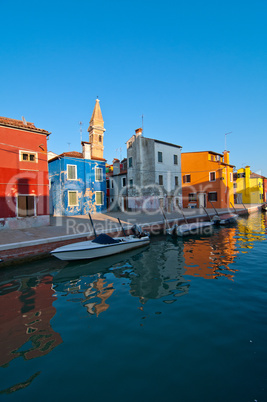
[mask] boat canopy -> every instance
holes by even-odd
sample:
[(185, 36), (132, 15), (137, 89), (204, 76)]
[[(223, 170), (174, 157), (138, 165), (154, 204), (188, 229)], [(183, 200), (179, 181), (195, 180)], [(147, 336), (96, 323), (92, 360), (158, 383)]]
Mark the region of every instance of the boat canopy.
[(112, 244), (121, 242), (117, 239), (115, 239), (106, 234), (101, 234), (98, 236), (93, 240), (92, 241), (93, 243), (104, 244)]

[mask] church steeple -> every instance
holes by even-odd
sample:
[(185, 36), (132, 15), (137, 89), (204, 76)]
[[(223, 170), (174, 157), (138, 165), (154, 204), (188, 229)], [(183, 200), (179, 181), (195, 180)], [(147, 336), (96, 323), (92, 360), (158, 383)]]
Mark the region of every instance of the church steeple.
[(104, 144), (103, 146), (104, 132), (106, 131), (104, 128), (104, 123), (100, 107), (99, 100), (100, 99), (96, 99), (96, 101), (94, 109), (90, 121), (88, 130), (89, 134), (89, 142), (91, 146), (91, 159), (98, 158), (103, 158)]

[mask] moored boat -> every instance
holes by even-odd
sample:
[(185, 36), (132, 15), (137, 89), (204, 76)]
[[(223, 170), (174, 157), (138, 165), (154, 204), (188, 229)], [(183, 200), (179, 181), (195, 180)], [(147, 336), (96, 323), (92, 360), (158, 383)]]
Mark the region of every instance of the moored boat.
[(267, 211), (267, 203), (264, 203), (262, 206), (262, 211)]
[(217, 215), (213, 216), (212, 221), (213, 219), (214, 224), (219, 225), (226, 225), (233, 224), (237, 222), (237, 218), (240, 216), (236, 214), (232, 214), (231, 213), (227, 214)]
[(194, 222), (192, 223), (188, 223), (180, 225), (175, 224), (175, 225), (170, 228), (169, 227), (166, 231), (167, 233), (173, 236), (184, 236), (198, 234), (208, 234), (212, 233), (214, 223), (212, 222)]
[(149, 244), (150, 240), (149, 236), (142, 236), (138, 237), (131, 235), (129, 236), (113, 238), (105, 234), (101, 234), (93, 240), (91, 240), (74, 243), (60, 247), (52, 251), (51, 250), (51, 254), (61, 260), (69, 261), (86, 259), (89, 260), (109, 256), (138, 248)]

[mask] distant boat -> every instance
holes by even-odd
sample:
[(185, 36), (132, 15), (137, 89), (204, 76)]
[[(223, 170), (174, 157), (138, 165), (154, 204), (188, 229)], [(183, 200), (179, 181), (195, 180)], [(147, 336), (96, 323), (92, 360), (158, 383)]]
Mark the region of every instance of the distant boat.
[(262, 206), (262, 211), (267, 211), (267, 203), (264, 203)]
[(237, 218), (240, 216), (236, 214), (234, 214), (228, 213), (230, 214), (214, 215), (212, 219), (213, 220), (215, 225), (226, 225), (233, 224), (237, 222)]
[(212, 233), (214, 224), (213, 222), (194, 222), (192, 223), (188, 223), (180, 225), (175, 224), (175, 225), (170, 228), (166, 229), (167, 234), (174, 236), (185, 236), (199, 234), (208, 234)]

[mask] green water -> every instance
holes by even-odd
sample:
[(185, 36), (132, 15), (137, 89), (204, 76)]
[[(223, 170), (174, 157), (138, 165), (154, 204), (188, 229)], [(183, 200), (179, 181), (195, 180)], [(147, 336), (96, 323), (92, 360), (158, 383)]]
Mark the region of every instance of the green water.
[(92, 401), (211, 401), (267, 401), (267, 395), (267, 308), (267, 215), (255, 213), (246, 219), (240, 219), (237, 226), (215, 230), (212, 236), (172, 240), (161, 237), (153, 237), (149, 247), (108, 259), (87, 263), (66, 263), (52, 258), (3, 270), (0, 275), (0, 399), (8, 401), (72, 401), (76, 399)]

